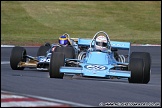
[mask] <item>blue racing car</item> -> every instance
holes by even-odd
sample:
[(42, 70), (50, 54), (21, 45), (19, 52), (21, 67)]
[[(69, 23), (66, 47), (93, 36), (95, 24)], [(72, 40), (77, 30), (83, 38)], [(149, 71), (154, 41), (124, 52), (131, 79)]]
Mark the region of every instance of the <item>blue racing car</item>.
[[(62, 79), (65, 74), (76, 75), (86, 76), (91, 77), (112, 78), (112, 77), (121, 78), (128, 78), (129, 83), (142, 83), (147, 84), (150, 80), (151, 68), (151, 57), (149, 53), (147, 52), (132, 52), (130, 55), (130, 48), (131, 44), (132, 43), (128, 42), (110, 41), (110, 39), (107, 33), (103, 31), (100, 31), (96, 33), (92, 39), (80, 38), (77, 39), (77, 48), (84, 48), (87, 50), (80, 50), (82, 51), (78, 54), (77, 58), (73, 59), (65, 57), (65, 54), (61, 52), (52, 52), (51, 59), (50, 57), (49, 72), (50, 78), (60, 78)], [(128, 54), (124, 55), (118, 53), (118, 50), (123, 50), (127, 52), (127, 53)]]
[(62, 39), (64, 40), (60, 42), (62, 42), (66, 39), (67, 41), (67, 39), (69, 40), (69, 44), (65, 45), (58, 43), (60, 44), (52, 44), (48, 43), (48, 42), (43, 45), (42, 45), (38, 48), (37, 55), (38, 56), (32, 56), (27, 54), (27, 50), (24, 47), (18, 46), (13, 47), (11, 52), (10, 59), (10, 65), (13, 70), (24, 70), (24, 68), (36, 68), (38, 70), (48, 71), (49, 69), (49, 64), (51, 56), (51, 54), (53, 51), (56, 52), (60, 52), (64, 53), (67, 58), (76, 58), (78, 53), (78, 49), (74, 47), (76, 43), (73, 41), (74, 40), (70, 38), (69, 34), (66, 33), (61, 36), (65, 37), (67, 37)]

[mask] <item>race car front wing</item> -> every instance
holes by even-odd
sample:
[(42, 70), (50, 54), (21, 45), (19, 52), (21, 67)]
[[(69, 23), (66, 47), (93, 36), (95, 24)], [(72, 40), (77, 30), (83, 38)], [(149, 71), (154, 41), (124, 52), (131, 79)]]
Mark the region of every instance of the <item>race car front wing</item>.
[(107, 78), (111, 76), (117, 77), (130, 78), (131, 76), (131, 71), (119, 70), (115, 70), (107, 69), (103, 70), (89, 69), (84, 68), (80, 67), (69, 67), (61, 66), (60, 69), (60, 73), (73, 74), (82, 74), (82, 76), (86, 76), (99, 77), (103, 77)]

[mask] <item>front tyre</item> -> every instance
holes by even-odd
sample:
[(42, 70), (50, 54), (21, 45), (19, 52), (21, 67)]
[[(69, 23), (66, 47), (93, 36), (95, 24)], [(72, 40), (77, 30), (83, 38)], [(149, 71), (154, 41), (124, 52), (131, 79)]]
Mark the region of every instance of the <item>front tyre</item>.
[(144, 66), (145, 68), (143, 59), (137, 58), (133, 58), (129, 60), (131, 61), (130, 62), (128, 68), (131, 72), (131, 78), (128, 78), (129, 83), (143, 83), (144, 77)]
[(138, 58), (143, 59), (144, 64), (144, 68), (142, 69), (144, 70), (143, 75), (143, 79), (141, 83), (145, 83), (146, 84), (150, 81), (151, 67), (151, 58), (150, 53), (146, 52), (132, 52), (130, 58), (130, 59), (134, 58)]
[(50, 66), (49, 71), (50, 78), (58, 78), (63, 79), (64, 74), (59, 72), (60, 67), (63, 66), (64, 66), (65, 56), (63, 53), (59, 52), (53, 52), (51, 56), (50, 62)]
[(14, 46), (11, 52), (10, 61), (10, 67), (14, 70), (23, 70), (24, 68), (25, 67), (20, 67), (17, 65), (21, 62), (26, 62), (26, 57), (25, 57), (27, 54), (26, 49), (22, 47), (18, 46), (15, 47)]

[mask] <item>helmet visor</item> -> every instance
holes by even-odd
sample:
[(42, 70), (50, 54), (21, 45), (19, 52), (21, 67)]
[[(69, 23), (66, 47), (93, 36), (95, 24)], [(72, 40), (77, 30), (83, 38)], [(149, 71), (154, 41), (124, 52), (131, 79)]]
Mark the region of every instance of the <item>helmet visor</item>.
[(96, 45), (104, 47), (108, 46), (107, 45), (107, 43), (101, 42), (96, 42)]
[(68, 44), (68, 40), (59, 40), (59, 44), (65, 45)]

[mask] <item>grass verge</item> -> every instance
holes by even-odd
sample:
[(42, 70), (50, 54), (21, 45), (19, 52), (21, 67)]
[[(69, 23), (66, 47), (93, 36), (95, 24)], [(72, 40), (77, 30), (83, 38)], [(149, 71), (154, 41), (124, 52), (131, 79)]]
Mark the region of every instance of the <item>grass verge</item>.
[(43, 44), (46, 42), (51, 42), (49, 43), (57, 42), (58, 37), (63, 34), (66, 33), (70, 34), (71, 37), (80, 38), (84, 37), (85, 38), (92, 38), (96, 32), (101, 30), (107, 32), (111, 40), (124, 41), (129, 41), (135, 44), (161, 44), (161, 1), (1, 1), (1, 44), (27, 45)]

